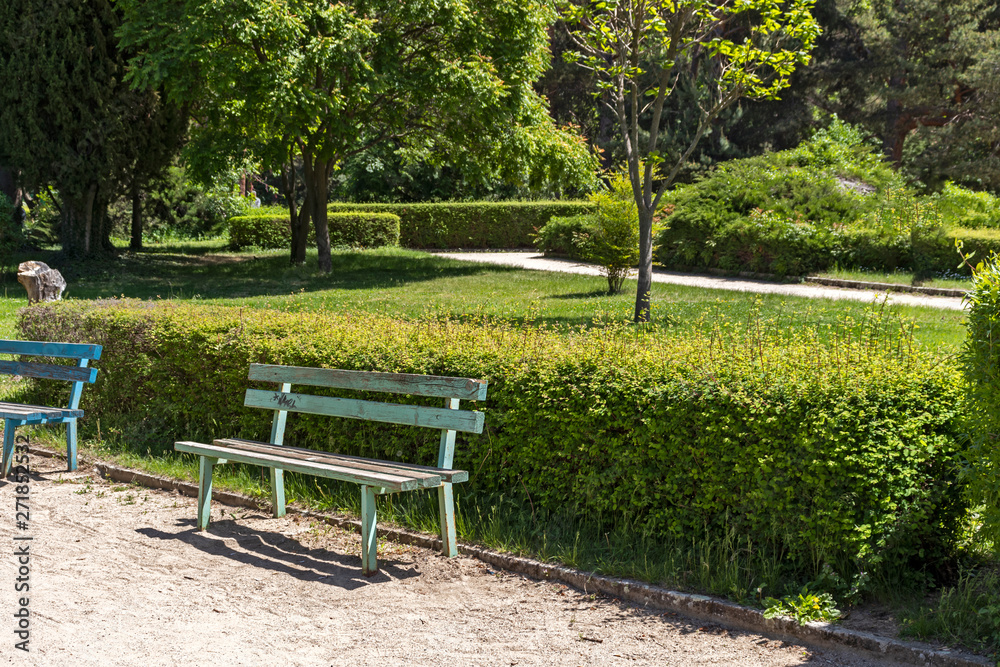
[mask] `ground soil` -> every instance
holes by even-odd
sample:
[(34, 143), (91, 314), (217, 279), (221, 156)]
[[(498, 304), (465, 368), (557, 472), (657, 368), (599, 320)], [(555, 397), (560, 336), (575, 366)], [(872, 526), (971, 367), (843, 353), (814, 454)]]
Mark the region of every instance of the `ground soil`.
[(298, 515), (275, 519), (259, 511), (213, 504), (211, 529), (203, 533), (194, 529), (194, 500), (175, 494), (102, 480), (88, 469), (65, 474), (62, 461), (33, 456), (28, 530), (15, 527), (15, 484), (0, 480), (0, 536), (9, 554), (15, 537), (31, 536), (28, 604), (30, 612), (30, 653), (15, 649), (11, 618), (19, 604), (13, 592), (17, 565), (13, 556), (3, 557), (0, 603), (0, 663), (19, 665), (140, 665), (144, 667), (163, 665), (400, 665), (839, 665), (860, 667), (884, 663), (848, 654), (815, 650), (767, 637), (718, 627), (504, 572), (467, 557), (448, 559), (428, 550), (380, 541), (380, 573), (369, 579), (360, 574), (360, 537)]

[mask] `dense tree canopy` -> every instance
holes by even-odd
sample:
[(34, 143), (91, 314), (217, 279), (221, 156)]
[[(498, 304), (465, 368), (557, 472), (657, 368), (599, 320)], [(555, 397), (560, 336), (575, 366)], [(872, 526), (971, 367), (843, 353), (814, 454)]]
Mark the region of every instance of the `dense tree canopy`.
[(0, 138), (0, 162), (14, 169), (31, 186), (54, 185), (60, 194), (62, 219), (61, 242), (66, 253), (88, 255), (110, 250), (110, 227), (106, 214), (108, 202), (132, 181), (139, 187), (144, 180), (160, 171), (175, 153), (186, 124), (178, 109), (162, 102), (155, 90), (135, 91), (124, 81), (126, 56), (113, 36), (121, 20), (110, 0), (8, 0), (0, 6)]
[[(331, 270), (327, 213), (327, 187), (333, 171), (349, 157), (388, 141), (396, 142), (413, 156), (487, 170), (506, 178), (532, 181), (585, 178), (593, 165), (584, 145), (572, 134), (554, 127), (532, 85), (546, 65), (546, 27), (554, 16), (544, 3), (508, 0), (480, 5), (461, 0), (372, 1), (331, 4), (304, 0), (250, 1), (123, 0), (127, 21), (122, 30), (123, 41), (141, 52), (133, 61), (135, 82), (143, 86), (165, 86), (173, 100), (189, 102), (207, 126), (239, 128), (248, 150), (256, 147), (266, 162), (298, 156), (305, 167), (306, 198), (303, 207), (315, 226), (321, 271)], [(293, 261), (304, 259), (305, 229), (293, 229)]]

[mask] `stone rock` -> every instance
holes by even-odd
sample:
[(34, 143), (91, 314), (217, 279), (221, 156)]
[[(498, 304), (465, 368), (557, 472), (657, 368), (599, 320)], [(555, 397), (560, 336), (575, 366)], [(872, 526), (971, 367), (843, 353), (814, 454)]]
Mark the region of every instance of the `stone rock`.
[(43, 262), (28, 261), (19, 264), (17, 279), (25, 288), (28, 294), (29, 303), (34, 303), (42, 301), (55, 301), (60, 300), (62, 294), (66, 288), (65, 280), (59, 271), (51, 268)]

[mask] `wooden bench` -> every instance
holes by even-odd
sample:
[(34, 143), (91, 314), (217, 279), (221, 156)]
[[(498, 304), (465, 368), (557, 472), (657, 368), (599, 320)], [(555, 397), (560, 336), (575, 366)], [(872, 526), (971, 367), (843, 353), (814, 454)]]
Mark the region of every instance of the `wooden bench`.
[[(84, 383), (94, 383), (98, 369), (88, 368), (89, 361), (99, 359), (102, 351), (101, 345), (4, 340), (0, 340), (0, 354), (16, 356), (14, 360), (0, 360), (0, 374), (66, 381), (72, 382), (67, 407), (63, 408), (31, 405), (0, 401), (0, 416), (4, 421), (4, 435), (2, 455), (2, 469), (4, 478), (10, 471), (16, 428), (21, 425), (66, 423), (67, 458), (69, 471), (77, 470), (77, 420), (84, 414), (79, 405)], [(76, 366), (23, 361), (25, 356), (76, 359)]]
[[(270, 441), (262, 442), (230, 438), (215, 440), (212, 445), (186, 441), (175, 442), (175, 450), (200, 455), (197, 527), (203, 531), (209, 524), (213, 466), (231, 461), (270, 467), (273, 514), (276, 518), (285, 514), (283, 470), (357, 483), (361, 486), (362, 532), (362, 568), (365, 575), (377, 573), (376, 546), (376, 495), (437, 487), (443, 552), (447, 556), (458, 555), (452, 485), (469, 479), (466, 471), (452, 469), (456, 432), (482, 433), (484, 423), (484, 413), (459, 409), (460, 400), (486, 400), (486, 381), (461, 378), (251, 364), (248, 380), (280, 383), (280, 391), (247, 389), (244, 406), (274, 410)], [(288, 411), (432, 428), (442, 430), (436, 467), (386, 461), (283, 446), (283, 438)], [(293, 384), (297, 385), (444, 398), (444, 408), (386, 403), (291, 392)]]

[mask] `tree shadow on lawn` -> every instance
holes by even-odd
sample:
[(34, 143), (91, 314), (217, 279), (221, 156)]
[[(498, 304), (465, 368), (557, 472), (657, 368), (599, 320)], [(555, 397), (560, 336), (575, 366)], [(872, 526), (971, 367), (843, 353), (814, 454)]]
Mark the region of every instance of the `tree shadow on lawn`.
[(113, 260), (74, 263), (59, 268), (69, 283), (67, 294), (75, 298), (88, 299), (122, 295), (134, 298), (239, 298), (259, 296), (274, 296), (334, 289), (349, 290), (386, 289), (412, 283), (467, 276), (510, 273), (519, 270), (511, 267), (476, 264), (415, 253), (390, 253), (342, 251), (333, 253), (333, 272), (321, 275), (315, 268), (315, 259), (310, 259), (305, 266), (291, 266), (285, 254), (242, 255), (228, 254), (126, 253)]
[[(380, 559), (378, 573), (369, 578), (362, 575), (359, 557), (346, 555), (320, 548), (310, 548), (280, 533), (254, 530), (230, 520), (214, 521), (207, 532), (196, 530), (193, 518), (177, 521), (178, 533), (151, 528), (137, 528), (136, 532), (150, 538), (167, 541), (178, 540), (210, 555), (224, 557), (258, 568), (281, 573), (303, 581), (317, 582), (350, 590), (354, 590), (370, 583), (386, 582), (420, 576), (415, 568), (402, 569), (395, 561)], [(226, 543), (227, 539), (234, 540), (242, 551), (237, 551)]]

